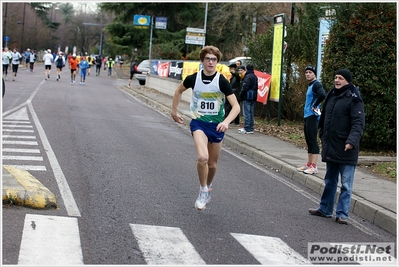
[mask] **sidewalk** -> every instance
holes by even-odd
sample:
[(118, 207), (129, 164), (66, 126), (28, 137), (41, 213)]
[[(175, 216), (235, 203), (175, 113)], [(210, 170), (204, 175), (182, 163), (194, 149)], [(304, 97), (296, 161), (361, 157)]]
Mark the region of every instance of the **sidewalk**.
[[(325, 164), (320, 161), (318, 167), (320, 172), (315, 175), (307, 175), (296, 170), (296, 168), (304, 164), (307, 160), (307, 154), (305, 150), (294, 145), (274, 137), (257, 132), (251, 135), (238, 134), (238, 126), (233, 126), (227, 131), (224, 141), (224, 147), (228, 147), (238, 152), (253, 158), (257, 161), (281, 173), (287, 177), (296, 181), (311, 189), (321, 195), (324, 185), (323, 179), (326, 171)], [(397, 231), (397, 186), (394, 182), (382, 179), (363, 169), (358, 168), (356, 169), (351, 208), (351, 213), (358, 215), (379, 227), (395, 235)], [(128, 70), (115, 68), (115, 70), (119, 78), (118, 83), (121, 88), (143, 102), (170, 115), (170, 110), (172, 101), (172, 97), (143, 86), (130, 88), (127, 87), (128, 79)], [(7, 190), (29, 190), (17, 187), (12, 175), (3, 167), (3, 201), (7, 196)], [(358, 162), (396, 161), (396, 157), (360, 157)], [(189, 113), (189, 103), (181, 102), (179, 106), (179, 110), (183, 116), (187, 127), (190, 120)], [(47, 201), (51, 196), (49, 192), (39, 186), (37, 189), (29, 189), (36, 191), (36, 194)], [(315, 207), (304, 207), (304, 213), (309, 208)], [(47, 202), (51, 203), (51, 199)]]

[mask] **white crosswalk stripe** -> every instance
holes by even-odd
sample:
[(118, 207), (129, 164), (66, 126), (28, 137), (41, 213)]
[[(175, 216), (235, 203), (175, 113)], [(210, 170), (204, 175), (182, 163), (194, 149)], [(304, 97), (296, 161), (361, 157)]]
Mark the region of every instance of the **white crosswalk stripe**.
[(308, 260), (298, 253), (292, 249), (284, 242), (280, 238), (267, 236), (252, 235), (235, 233), (230, 234), (242, 245), (263, 265), (288, 265), (311, 264)]
[(18, 262), (18, 265), (57, 266), (62, 266), (83, 265), (83, 257), (81, 247), (79, 231), (77, 218), (67, 217), (26, 214), (21, 243)]
[(172, 227), (153, 226), (136, 224), (130, 224), (133, 233), (144, 255), (146, 262), (151, 265), (204, 265), (205, 263), (201, 257), (184, 234), (181, 229)]
[[(36, 153), (40, 153), (40, 149), (32, 148), (25, 148), (28, 147), (39, 147), (39, 143), (37, 142), (33, 125), (29, 119), (29, 115), (26, 107), (23, 107), (17, 110), (3, 118), (2, 124), (3, 128), (2, 143), (3, 148), (2, 150), (3, 154), (2, 156), (3, 164), (29, 171), (45, 171), (48, 169), (42, 163), (44, 158), (42, 157), (27, 155), (25, 154)], [(33, 165), (32, 162), (38, 162), (38, 164)]]
[[(79, 232), (78, 219), (73, 217), (67, 217), (43, 215), (37, 215), (27, 214), (25, 218), (19, 254), (18, 265), (35, 265), (42, 266), (51, 265), (56, 266), (65, 265), (83, 265), (84, 263)], [(169, 227), (152, 225), (136, 224), (129, 224), (131, 230), (132, 238), (135, 238), (145, 260), (148, 265), (206, 265), (206, 263), (181, 229), (176, 227)], [(254, 235), (238, 233), (230, 233), (239, 244), (246, 250), (262, 265), (312, 265), (310, 261), (294, 250), (280, 238), (276, 237)], [(365, 262), (352, 262), (360, 264), (368, 264)]]

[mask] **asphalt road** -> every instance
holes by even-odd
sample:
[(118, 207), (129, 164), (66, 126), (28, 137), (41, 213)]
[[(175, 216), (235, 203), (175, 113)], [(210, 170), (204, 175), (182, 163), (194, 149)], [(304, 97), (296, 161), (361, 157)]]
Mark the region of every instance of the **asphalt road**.
[[(219, 160), (219, 168), (213, 184), (212, 201), (204, 211), (198, 211), (193, 207), (199, 188), (196, 170), (196, 155), (191, 135), (185, 128), (175, 124), (167, 114), (163, 114), (140, 102), (119, 88), (128, 82), (100, 75), (87, 77), (85, 85), (70, 84), (67, 69), (57, 83), (54, 68), (50, 80), (44, 81), (44, 67), (39, 65), (33, 74), (20, 69), (15, 83), (9, 78), (6, 84), (6, 94), (3, 100), (3, 121), (15, 121), (15, 129), (20, 129), (18, 121), (25, 121), (24, 126), (32, 126), (33, 132), (8, 133), (20, 136), (35, 136), (36, 146), (16, 142), (13, 147), (38, 150), (43, 160), (10, 160), (2, 163), (32, 166), (43, 166), (41, 170), (28, 171), (57, 196), (60, 208), (56, 210), (37, 210), (14, 206), (3, 206), (3, 264), (52, 264), (51, 260), (61, 260), (64, 254), (75, 261), (63, 264), (100, 264), (104, 265), (135, 264), (230, 264), (235, 265), (266, 264), (307, 264), (309, 242), (339, 242), (343, 243), (376, 242), (396, 242), (396, 237), (354, 216), (355, 223), (348, 226), (337, 224), (334, 220), (311, 216), (307, 212), (308, 208), (317, 206), (319, 197), (307, 189), (256, 163), (251, 159), (224, 149)], [(170, 242), (177, 251), (166, 255), (166, 249), (161, 246)], [(3, 132), (3, 140), (14, 140)], [(139, 86), (136, 80), (132, 86)]]

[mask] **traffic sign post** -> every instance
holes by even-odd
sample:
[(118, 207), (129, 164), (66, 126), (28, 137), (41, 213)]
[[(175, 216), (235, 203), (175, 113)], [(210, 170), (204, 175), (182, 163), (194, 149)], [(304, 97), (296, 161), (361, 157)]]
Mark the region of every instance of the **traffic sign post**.
[(186, 30), (187, 31), (186, 36), (185, 43), (188, 44), (203, 45), (201, 46), (205, 45), (205, 35), (206, 31), (205, 29), (195, 28), (191, 28), (187, 27)]
[(5, 43), (5, 47), (9, 46), (8, 45), (9, 40), (10, 42), (10, 37), (9, 36), (5, 36), (4, 39)]

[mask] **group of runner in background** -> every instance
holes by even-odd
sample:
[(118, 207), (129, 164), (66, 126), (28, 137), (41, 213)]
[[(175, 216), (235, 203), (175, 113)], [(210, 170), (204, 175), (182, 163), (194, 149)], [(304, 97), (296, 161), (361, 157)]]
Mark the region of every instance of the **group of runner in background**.
[[(100, 71), (102, 67), (109, 77), (113, 77), (113, 67), (118, 63), (121, 69), (124, 61), (122, 56), (116, 56), (115, 59), (109, 56), (103, 57), (100, 55), (96, 55), (85, 53), (71, 53), (67, 54), (61, 51), (53, 52), (48, 48), (44, 53), (43, 58), (45, 74), (45, 79), (46, 81), (50, 79), (51, 69), (54, 63), (56, 70), (56, 81), (60, 81), (63, 69), (68, 65), (70, 72), (70, 80), (71, 84), (75, 83), (77, 73), (80, 73), (80, 85), (85, 85), (86, 77), (90, 75), (92, 65), (97, 66), (95, 71), (97, 77), (100, 75)], [(28, 49), (21, 54), (16, 47), (13, 51), (9, 51), (8, 47), (4, 47), (2, 51), (3, 77), (4, 81), (8, 79), (8, 71), (12, 69), (12, 77), (15, 82), (19, 66), (25, 64), (27, 73), (28, 72), (34, 73), (38, 56), (36, 51)]]

